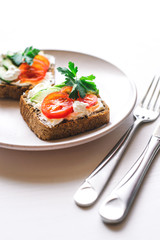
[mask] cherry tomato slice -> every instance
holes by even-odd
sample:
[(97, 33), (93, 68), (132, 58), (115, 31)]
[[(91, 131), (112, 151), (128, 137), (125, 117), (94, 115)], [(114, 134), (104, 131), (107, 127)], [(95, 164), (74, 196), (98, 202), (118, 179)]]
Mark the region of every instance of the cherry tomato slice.
[(87, 103), (89, 105), (85, 108), (89, 108), (97, 103), (98, 100), (96, 95), (92, 94), (88, 94), (83, 98), (78, 98), (77, 100), (81, 102)]
[(47, 118), (52, 119), (64, 118), (65, 117), (69, 114), (73, 112), (73, 100), (68, 97), (68, 95), (60, 92), (54, 92), (45, 97), (45, 98), (42, 103), (41, 108), (42, 112)]
[(48, 69), (47, 65), (43, 62), (38, 60), (34, 60), (33, 64), (31, 66), (26, 63), (22, 63), (19, 67), (19, 68), (21, 71), (21, 72), (30, 70), (31, 68), (32, 70), (37, 69), (47, 71)]
[(66, 86), (62, 88), (61, 91), (63, 93), (70, 94), (71, 90), (72, 92), (72, 87), (70, 86)]
[(45, 76), (45, 71), (41, 70), (31, 69), (27, 71), (22, 71), (19, 76), (19, 80), (22, 82), (34, 83), (35, 82), (37, 83), (42, 80)]
[(34, 58), (34, 59), (39, 60), (43, 62), (49, 67), (50, 66), (50, 62), (49, 61), (45, 56), (41, 55), (36, 55)]
[(36, 55), (34, 58), (32, 66), (33, 66), (39, 63), (40, 64), (44, 66), (45, 69), (46, 67), (46, 71), (47, 71), (50, 65), (50, 63), (48, 59), (44, 56), (40, 55)]
[(19, 70), (22, 72), (29, 70), (30, 67), (31, 66), (26, 63), (22, 63), (19, 67)]
[(26, 63), (22, 63), (19, 67), (19, 68), (21, 72), (19, 76), (19, 78), (21, 82), (28, 82), (30, 83), (37, 82), (37, 83), (43, 79), (48, 69), (50, 64), (47, 58), (41, 55), (36, 55), (31, 66)]
[(45, 63), (38, 60), (34, 60), (33, 64), (30, 66), (37, 69), (46, 71), (47, 73), (48, 68), (46, 64)]

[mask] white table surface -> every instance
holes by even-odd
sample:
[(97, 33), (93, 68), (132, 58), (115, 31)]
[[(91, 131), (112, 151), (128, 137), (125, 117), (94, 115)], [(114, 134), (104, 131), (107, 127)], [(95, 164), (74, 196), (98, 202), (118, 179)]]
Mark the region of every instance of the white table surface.
[[(107, 135), (95, 141), (79, 146), (62, 150), (35, 152), (18, 151), (0, 148), (0, 239), (7, 240), (49, 240), (53, 239), (60, 240), (66, 239), (73, 240), (121, 239), (125, 240), (146, 239), (159, 239), (160, 191), (160, 152), (156, 157), (147, 175), (129, 214), (123, 223), (113, 226), (106, 225), (102, 222), (98, 213), (99, 208), (106, 196), (116, 185), (137, 158), (144, 148), (159, 119), (153, 123), (143, 125), (132, 140), (112, 178), (109, 182), (103, 194), (92, 208), (83, 209), (76, 206), (73, 200), (73, 195), (79, 186), (115, 144), (132, 122), (132, 116), (129, 116), (118, 128)], [(73, 50), (91, 54), (101, 57), (116, 65), (128, 75), (136, 83), (138, 95), (138, 101), (142, 96), (149, 82), (155, 73), (160, 72), (160, 17), (158, 1), (145, 1), (141, 0), (129, 1), (102, 1), (87, 0), (75, 1), (48, 1), (7, 1), (1, 2), (0, 27), (0, 52), (21, 49), (31, 45), (40, 48)]]

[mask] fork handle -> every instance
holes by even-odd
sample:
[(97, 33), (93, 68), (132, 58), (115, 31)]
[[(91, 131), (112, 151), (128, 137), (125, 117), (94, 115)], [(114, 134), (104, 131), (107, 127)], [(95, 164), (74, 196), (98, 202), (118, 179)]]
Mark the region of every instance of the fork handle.
[(146, 173), (156, 154), (160, 148), (160, 139), (154, 136), (152, 136), (146, 147), (141, 155), (128, 172), (113, 191), (111, 193), (107, 198), (100, 209), (100, 214), (103, 220), (107, 223), (117, 223), (122, 221), (125, 217), (126, 216), (131, 205), (142, 182)]
[[(139, 125), (142, 121), (136, 118), (133, 124), (126, 132), (118, 142), (115, 146), (103, 160), (89, 176), (80, 187), (76, 193), (74, 197), (74, 199), (79, 206), (83, 206), (83, 207), (92, 205), (96, 200), (97, 199), (107, 183), (112, 174), (120, 159), (125, 150), (133, 135), (135, 131)], [(91, 191), (88, 190), (91, 189), (95, 192), (93, 193), (91, 197)]]

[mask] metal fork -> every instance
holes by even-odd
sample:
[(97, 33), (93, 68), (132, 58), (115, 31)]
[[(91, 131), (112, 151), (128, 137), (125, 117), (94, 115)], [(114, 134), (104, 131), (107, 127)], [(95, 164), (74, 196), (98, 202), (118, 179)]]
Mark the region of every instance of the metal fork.
[(160, 114), (160, 106), (158, 102), (160, 94), (160, 78), (154, 77), (150, 84), (150, 85), (145, 95), (139, 105), (135, 109), (133, 113), (134, 117), (134, 123), (126, 132), (116, 145), (108, 154), (103, 160), (82, 184), (74, 195), (74, 199), (77, 204), (82, 207), (86, 207), (92, 205), (97, 199), (101, 193), (108, 181), (126, 148), (137, 128), (141, 124), (146, 122), (150, 122), (156, 120)]

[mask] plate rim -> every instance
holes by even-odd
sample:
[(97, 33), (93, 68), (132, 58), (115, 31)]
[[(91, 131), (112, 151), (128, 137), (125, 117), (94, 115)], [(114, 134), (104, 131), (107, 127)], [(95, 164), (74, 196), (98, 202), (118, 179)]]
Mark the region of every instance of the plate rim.
[(122, 73), (127, 79), (131, 85), (133, 92), (133, 96), (134, 96), (132, 104), (129, 111), (124, 115), (122, 119), (105, 131), (102, 130), (104, 129), (99, 129), (99, 130), (98, 134), (94, 135), (89, 136), (91, 137), (87, 137), (80, 139), (76, 138), (70, 141), (69, 143), (67, 140), (62, 143), (63, 142), (57, 143), (55, 145), (55, 143), (48, 145), (38, 145), (34, 146), (30, 145), (24, 146), (26, 145), (13, 144), (0, 142), (0, 147), (7, 149), (15, 150), (30, 151), (42, 151), (55, 150), (73, 147), (79, 145), (85, 144), (85, 143), (93, 141), (99, 138), (104, 136), (114, 130), (129, 116), (133, 109), (136, 103), (137, 99), (137, 89), (134, 81), (126, 76), (126, 74), (118, 67), (104, 58), (96, 55), (84, 52), (76, 51), (72, 50), (60, 49), (49, 49), (45, 48), (44, 51), (51, 51), (66, 52), (79, 54), (84, 55), (91, 57), (96, 58), (105, 62), (111, 65)]

